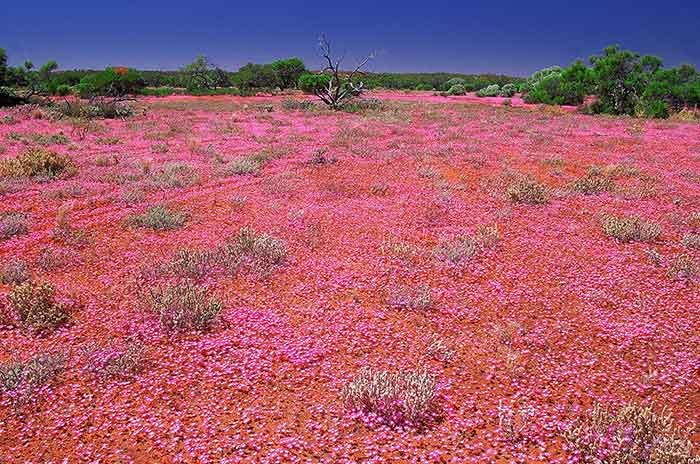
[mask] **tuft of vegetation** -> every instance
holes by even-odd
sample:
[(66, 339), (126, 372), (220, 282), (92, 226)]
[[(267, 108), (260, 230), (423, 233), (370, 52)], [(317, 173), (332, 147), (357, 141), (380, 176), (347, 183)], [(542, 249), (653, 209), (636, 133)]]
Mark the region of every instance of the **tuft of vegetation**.
[(154, 179), (157, 184), (169, 188), (181, 188), (191, 186), (197, 184), (199, 181), (199, 176), (194, 168), (187, 164), (179, 162), (168, 162), (158, 174), (154, 176)]
[(0, 283), (5, 284), (19, 284), (29, 280), (29, 273), (26, 262), (20, 259), (13, 258), (1, 264), (0, 265)]
[(149, 208), (145, 213), (138, 215), (131, 215), (127, 217), (126, 221), (128, 225), (141, 228), (146, 228), (154, 230), (162, 231), (178, 229), (184, 225), (189, 218), (189, 214), (180, 211), (172, 210), (163, 205), (158, 205)]
[(219, 254), (221, 262), (225, 267), (234, 272), (241, 266), (246, 267), (262, 275), (268, 275), (274, 267), (283, 263), (287, 255), (285, 243), (279, 239), (263, 233), (259, 233), (248, 226), (240, 229), (237, 235), (228, 243), (219, 248)]
[(481, 89), (476, 92), (477, 97), (495, 97), (501, 95), (501, 90), (499, 84), (492, 84)]
[(169, 333), (183, 332), (192, 330), (205, 331), (212, 329), (217, 322), (223, 306), (219, 300), (212, 298), (208, 289), (195, 286), (190, 281), (179, 284), (153, 288), (149, 289), (149, 301), (152, 311), (158, 315), (162, 327)]
[(694, 456), (690, 433), (676, 426), (672, 417), (664, 408), (656, 414), (651, 406), (627, 405), (615, 410), (597, 403), (587, 416), (579, 420), (564, 432), (564, 436), (570, 448), (586, 462), (596, 462), (614, 464), (700, 464), (700, 458)]
[(480, 227), (475, 236), (463, 235), (459, 235), (450, 239), (443, 239), (433, 250), (433, 254), (438, 260), (458, 265), (468, 261), (484, 251), (496, 248), (500, 242), (500, 233), (497, 226), (482, 227)]
[(465, 95), (467, 91), (466, 90), (465, 86), (462, 84), (454, 84), (456, 85), (452, 85), (447, 91), (447, 94), (452, 96), (459, 95)]
[(4, 240), (19, 235), (26, 235), (29, 230), (29, 221), (26, 214), (18, 212), (7, 212), (3, 213), (0, 213), (0, 240)]
[(342, 394), (345, 405), (350, 411), (375, 417), (384, 423), (391, 426), (411, 426), (421, 428), (438, 418), (439, 410), (436, 378), (424, 369), (393, 373), (388, 371), (363, 368), (343, 389)]
[(549, 201), (547, 187), (530, 178), (521, 178), (508, 185), (506, 191), (506, 196), (511, 202), (515, 203), (533, 205), (540, 205), (547, 204)]
[(622, 242), (631, 242), (635, 241), (646, 242), (652, 242), (657, 239), (661, 233), (662, 229), (660, 225), (656, 223), (645, 221), (637, 216), (620, 216), (608, 215), (603, 218), (602, 223), (603, 232), (607, 235), (615, 238)]
[(592, 172), (589, 171), (586, 175), (577, 179), (571, 183), (570, 188), (572, 191), (586, 195), (595, 195), (614, 191), (616, 187), (614, 180), (611, 176), (596, 171)]
[(61, 176), (70, 176), (77, 173), (77, 168), (73, 162), (68, 156), (49, 151), (39, 148), (33, 148), (26, 151), (14, 158), (0, 160), (0, 178), (5, 177), (39, 177), (48, 179), (52, 179)]
[(41, 332), (54, 329), (68, 322), (71, 316), (69, 307), (65, 304), (57, 302), (54, 297), (55, 289), (50, 283), (36, 283), (29, 281), (13, 287), (7, 297), (14, 312), (22, 325), (34, 331)]
[(427, 285), (422, 285), (415, 288), (400, 286), (394, 288), (390, 290), (387, 301), (390, 306), (402, 309), (420, 310), (423, 311), (432, 309), (434, 305), (431, 288)]
[(87, 351), (87, 363), (91, 372), (102, 379), (126, 379), (131, 377), (138, 373), (142, 370), (146, 360), (148, 352), (146, 345), (139, 341), (134, 341), (124, 344), (111, 344), (102, 348), (95, 347)]
[(667, 274), (670, 279), (683, 281), (687, 283), (696, 280), (700, 275), (700, 265), (690, 256), (686, 254), (681, 254), (672, 261), (667, 271)]
[(25, 405), (35, 399), (37, 395), (64, 371), (68, 356), (63, 353), (41, 353), (25, 361), (19, 360), (0, 364), (0, 395), (7, 395), (15, 408)]
[(229, 162), (221, 169), (225, 176), (235, 175), (253, 175), (258, 173), (261, 167), (261, 162), (249, 156), (236, 159)]

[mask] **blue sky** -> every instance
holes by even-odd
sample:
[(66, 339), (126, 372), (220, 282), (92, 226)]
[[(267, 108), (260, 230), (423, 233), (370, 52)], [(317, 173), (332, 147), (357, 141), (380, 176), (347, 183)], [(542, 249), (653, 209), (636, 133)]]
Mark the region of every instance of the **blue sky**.
[(247, 62), (268, 62), (280, 57), (299, 56), (313, 69), (320, 64), (315, 48), (317, 33), (326, 32), (338, 51), (346, 51), (349, 63), (372, 49), (379, 52), (370, 69), (374, 71), (416, 72), (445, 71), (474, 73), (487, 72), (526, 75), (537, 69), (554, 64), (565, 65), (577, 58), (586, 58), (612, 43), (619, 43), (625, 48), (661, 56), (667, 66), (686, 62), (700, 66), (700, 3), (696, 0), (656, 2), (608, 1), (567, 2), (563, 1), (411, 2), (350, 0), (345, 2), (311, 1), (276, 1), (244, 2), (211, 0), (207, 2), (179, 1), (106, 2), (82, 1), (63, 2), (36, 0), (3, 5), (0, 12), (0, 47), (6, 48), (12, 65), (30, 59), (36, 64), (55, 58), (63, 68), (102, 68), (109, 65), (123, 65), (146, 69), (176, 69), (201, 52), (226, 69), (234, 70)]

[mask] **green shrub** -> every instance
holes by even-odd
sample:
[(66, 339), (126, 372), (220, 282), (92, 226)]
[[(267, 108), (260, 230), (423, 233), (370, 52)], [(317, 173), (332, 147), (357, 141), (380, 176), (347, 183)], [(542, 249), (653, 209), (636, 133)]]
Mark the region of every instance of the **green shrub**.
[(149, 208), (144, 214), (138, 215), (131, 215), (127, 217), (127, 224), (136, 227), (147, 228), (154, 230), (162, 231), (178, 229), (184, 225), (190, 217), (187, 213), (172, 210), (162, 205), (158, 205)]
[(509, 98), (514, 96), (517, 90), (516, 86), (513, 84), (506, 84), (502, 87), (501, 87), (499, 95), (503, 97)]
[(303, 61), (298, 58), (290, 58), (286, 59), (274, 61), (271, 66), (276, 75), (281, 88), (291, 88), (296, 86), (301, 75), (305, 73), (306, 69)]
[(137, 94), (144, 86), (144, 82), (142, 77), (136, 70), (122, 67), (109, 67), (103, 71), (85, 76), (78, 85), (78, 91), (81, 97), (88, 98), (92, 98), (98, 96), (117, 97), (121, 97), (132, 94)]
[[(449, 79), (443, 84), (442, 89), (443, 89), (449, 92), (449, 88), (450, 89), (454, 86), (458, 85), (464, 87), (465, 87), (467, 83), (465, 79), (457, 77)], [(426, 90), (430, 90), (432, 89), (428, 89)]]
[(246, 267), (263, 275), (268, 275), (274, 267), (283, 263), (287, 254), (285, 243), (279, 239), (263, 233), (258, 233), (252, 228), (245, 227), (240, 229), (237, 235), (225, 245), (219, 248), (220, 262), (233, 273), (241, 266)]
[(500, 86), (496, 84), (492, 84), (477, 91), (476, 95), (479, 97), (494, 97), (499, 95), (500, 93)]
[(464, 95), (466, 94), (466, 90), (463, 84), (456, 84), (452, 86), (451, 86), (447, 92), (448, 95)]
[(8, 295), (11, 306), (22, 325), (36, 331), (43, 331), (53, 329), (68, 322), (70, 318), (70, 312), (66, 304), (56, 302), (54, 298), (55, 289), (50, 283), (43, 283), (39, 284), (32, 282), (26, 282), (13, 288)]
[(73, 90), (71, 86), (64, 84), (57, 86), (55, 93), (56, 95), (61, 96), (67, 96), (72, 94)]

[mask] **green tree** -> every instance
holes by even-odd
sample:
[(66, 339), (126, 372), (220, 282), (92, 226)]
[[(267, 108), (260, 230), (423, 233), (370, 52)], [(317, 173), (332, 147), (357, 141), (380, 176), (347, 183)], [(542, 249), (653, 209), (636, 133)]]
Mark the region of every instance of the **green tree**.
[(188, 90), (204, 90), (212, 88), (214, 85), (214, 79), (210, 70), (211, 66), (209, 60), (203, 55), (198, 55), (193, 62), (183, 67), (182, 71), (185, 81), (185, 85)]
[(306, 69), (303, 61), (295, 57), (276, 61), (271, 64), (281, 88), (291, 88), (296, 86), (300, 76), (306, 72)]
[(237, 86), (242, 89), (263, 88), (273, 88), (279, 86), (278, 76), (271, 64), (264, 65), (251, 63), (248, 63), (239, 69), (233, 79)]
[(7, 55), (5, 49), (0, 48), (0, 87), (6, 86), (8, 83), (8, 76)]
[(92, 98), (102, 96), (117, 98), (122, 98), (128, 95), (137, 93), (144, 85), (144, 81), (140, 74), (134, 69), (122, 67), (109, 67), (103, 71), (86, 76), (82, 79), (78, 85), (78, 90), (81, 96), (85, 98)]

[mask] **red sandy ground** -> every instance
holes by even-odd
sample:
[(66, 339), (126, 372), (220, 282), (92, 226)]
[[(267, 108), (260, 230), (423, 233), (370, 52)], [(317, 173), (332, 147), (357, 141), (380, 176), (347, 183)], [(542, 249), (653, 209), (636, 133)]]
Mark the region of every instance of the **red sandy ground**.
[[(0, 403), (0, 462), (567, 462), (559, 430), (597, 401), (618, 403), (629, 401), (667, 405), (681, 425), (700, 420), (700, 321), (698, 283), (668, 278), (669, 264), (681, 253), (700, 260), (698, 249), (685, 249), (680, 240), (694, 229), (688, 215), (700, 211), (700, 124), (586, 116), (536, 107), (474, 104), (475, 98), (383, 93), (386, 109), (355, 114), (282, 110), (279, 98), (149, 98), (138, 116), (122, 121), (100, 121), (82, 141), (69, 122), (28, 118), (0, 126), (0, 157), (13, 157), (27, 147), (8, 133), (65, 133), (72, 142), (50, 148), (70, 155), (81, 169), (76, 177), (42, 184), (28, 183), (0, 192), (0, 211), (22, 211), (30, 215), (30, 234), (0, 242), (0, 257), (27, 260), (35, 278), (52, 282), (60, 294), (83, 302), (70, 325), (42, 338), (20, 329), (0, 330), (0, 362), (45, 351), (71, 350), (68, 370), (21, 413)], [(286, 241), (288, 260), (268, 277), (210, 275), (204, 281), (225, 303), (224, 322), (212, 332), (169, 337), (137, 297), (136, 276), (145, 264), (169, 259), (179, 247), (214, 248), (247, 224)], [(439, 379), (442, 419), (423, 432), (367, 425), (345, 411), (340, 389), (364, 366), (394, 370), (425, 366)], [(80, 347), (135, 336), (148, 346), (148, 364), (135, 378), (113, 382), (100, 380), (87, 371)], [(496, 224), (501, 234), (500, 246), (459, 268), (437, 261), (431, 251), (440, 240)], [(70, 224), (91, 234), (90, 244), (73, 250), (60, 268), (45, 273), (34, 263), (44, 248), (71, 248), (51, 240), (57, 209), (71, 202)], [(654, 243), (621, 243), (601, 232), (601, 214), (634, 214), (662, 225), (664, 231)], [(566, 187), (593, 165), (633, 166), (638, 174), (619, 179), (617, 192), (591, 196), (572, 193)], [(156, 232), (124, 226), (125, 217), (160, 202), (189, 212), (192, 218), (182, 230)], [(550, 204), (538, 206), (511, 204), (504, 196), (503, 173), (529, 174), (553, 189)], [(149, 178), (168, 161), (183, 161), (198, 171), (199, 184), (187, 187), (147, 189)], [(436, 304), (432, 310), (400, 310), (387, 305), (387, 294), (398, 285), (430, 286)], [(254, 176), (221, 176), (219, 164), (268, 148), (281, 155)], [(509, 443), (498, 426), (498, 402), (535, 411), (520, 440)], [(456, 351), (448, 364), (428, 357), (425, 351), (435, 336)], [(321, 147), (338, 162), (317, 166), (307, 163)], [(98, 155), (118, 155), (117, 166), (95, 166)], [(498, 327), (514, 327), (508, 344), (497, 338)], [(125, 202), (127, 193), (143, 191), (137, 202)], [(144, 159), (151, 163), (150, 175), (139, 175)], [(274, 104), (274, 112), (263, 112), (260, 103)], [(165, 143), (169, 151), (162, 153), (153, 145)], [(134, 174), (116, 183), (118, 173)]]

